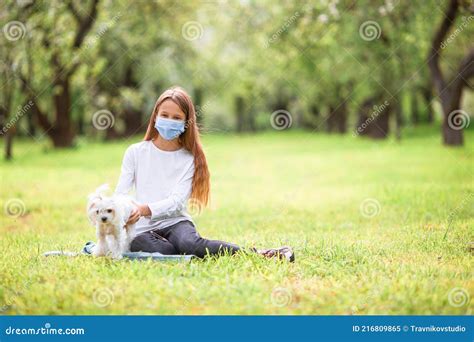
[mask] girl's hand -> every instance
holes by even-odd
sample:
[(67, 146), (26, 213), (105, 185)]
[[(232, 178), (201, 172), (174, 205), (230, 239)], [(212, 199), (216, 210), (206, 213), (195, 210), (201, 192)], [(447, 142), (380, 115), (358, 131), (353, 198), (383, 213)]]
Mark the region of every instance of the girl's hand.
[(142, 205), (138, 205), (132, 212), (126, 224), (127, 225), (136, 223), (142, 216), (151, 216), (151, 212), (148, 206), (149, 205), (144, 204)]
[(140, 214), (139, 208), (138, 207), (134, 209), (130, 215), (130, 216), (126, 224), (126, 225), (135, 224), (139, 219), (141, 215)]
[(147, 217), (151, 216), (151, 211), (147, 204), (141, 204), (143, 205), (139, 205), (138, 208), (141, 217), (142, 216)]

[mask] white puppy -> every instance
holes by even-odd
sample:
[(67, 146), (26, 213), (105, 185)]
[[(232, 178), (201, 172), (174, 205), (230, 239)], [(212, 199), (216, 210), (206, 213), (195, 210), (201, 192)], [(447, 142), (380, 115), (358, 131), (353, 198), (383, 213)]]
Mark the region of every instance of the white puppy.
[(130, 196), (120, 195), (106, 196), (105, 193), (108, 189), (108, 185), (104, 184), (88, 197), (87, 211), (87, 215), (90, 221), (96, 228), (97, 237), (98, 241), (93, 250), (92, 254), (95, 256), (104, 256), (109, 255), (115, 259), (121, 259), (123, 253), (129, 251), (130, 244), (135, 235), (135, 225), (126, 225), (132, 211), (138, 205)]

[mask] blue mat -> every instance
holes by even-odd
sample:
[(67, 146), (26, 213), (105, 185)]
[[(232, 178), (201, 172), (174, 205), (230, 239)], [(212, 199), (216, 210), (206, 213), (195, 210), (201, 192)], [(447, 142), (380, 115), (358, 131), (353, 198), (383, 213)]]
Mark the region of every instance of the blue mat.
[[(123, 254), (124, 258), (135, 260), (143, 260), (152, 259), (153, 261), (176, 262), (188, 262), (192, 260), (196, 256), (192, 255), (164, 255), (158, 252), (154, 253), (140, 252), (128, 252)], [(92, 256), (92, 249), (96, 244), (93, 242), (87, 242), (80, 253), (76, 252), (60, 251), (51, 251), (43, 253), (44, 256), (65, 256), (72, 257), (82, 255)]]

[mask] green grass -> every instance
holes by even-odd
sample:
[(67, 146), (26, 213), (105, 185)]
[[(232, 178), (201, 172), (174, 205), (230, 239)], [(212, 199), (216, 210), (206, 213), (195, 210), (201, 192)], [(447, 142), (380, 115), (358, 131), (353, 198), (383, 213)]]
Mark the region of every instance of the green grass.
[[(298, 262), (291, 264), (263, 259), (254, 255), (228, 256), (183, 264), (119, 261), (86, 257), (69, 258), (41, 257), (42, 252), (59, 249), (79, 251), (85, 242), (94, 239), (95, 233), (85, 217), (86, 195), (105, 181), (115, 186), (124, 149), (141, 138), (107, 144), (80, 140), (77, 149), (55, 151), (46, 147), (46, 142), (17, 141), (15, 145), (16, 160), (9, 163), (1, 162), (1, 207), (13, 198), (20, 199), (26, 208), (24, 215), (17, 218), (3, 214), (0, 231), (0, 305), (3, 314), (473, 314), (473, 306), (471, 298), (474, 288), (472, 255), (468, 247), (473, 238), (473, 132), (466, 132), (466, 146), (462, 148), (443, 148), (437, 128), (414, 131), (399, 143), (391, 140), (376, 142), (364, 139), (297, 132), (270, 132), (252, 136), (210, 135), (203, 138), (212, 176), (212, 207), (195, 219), (199, 231), (204, 237), (226, 240), (245, 246), (268, 247), (287, 245), (294, 246)], [(381, 208), (374, 217), (368, 218), (361, 214), (360, 205), (366, 199), (375, 199)], [(449, 293), (460, 295), (461, 306), (450, 305)]]

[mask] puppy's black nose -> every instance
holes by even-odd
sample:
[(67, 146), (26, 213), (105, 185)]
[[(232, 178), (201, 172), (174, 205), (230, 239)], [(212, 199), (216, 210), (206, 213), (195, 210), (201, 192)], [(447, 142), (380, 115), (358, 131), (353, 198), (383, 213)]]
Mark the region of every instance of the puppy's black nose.
[(101, 217), (102, 222), (106, 222), (107, 218), (105, 217)]

